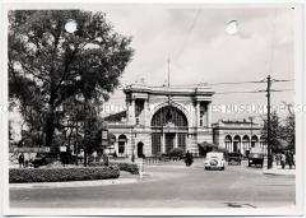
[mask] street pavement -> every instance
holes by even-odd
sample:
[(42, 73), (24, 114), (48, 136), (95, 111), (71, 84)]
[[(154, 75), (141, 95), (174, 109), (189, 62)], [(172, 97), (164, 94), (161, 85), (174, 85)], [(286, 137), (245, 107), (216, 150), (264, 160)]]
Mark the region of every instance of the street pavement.
[(199, 161), (191, 167), (185, 167), (183, 163), (179, 162), (170, 164), (146, 166), (144, 177), (140, 179), (135, 177), (134, 182), (114, 185), (105, 185), (66, 187), (38, 187), (32, 186), (28, 188), (19, 188), (15, 186), (10, 188), (10, 206), (22, 208), (133, 208), (150, 208), (154, 207), (165, 208), (197, 207), (206, 208), (263, 208), (293, 206), (295, 201), (295, 178), (269, 175), (262, 174), (262, 169), (248, 168), (244, 165), (240, 166), (230, 166), (226, 167), (225, 171), (205, 171)]

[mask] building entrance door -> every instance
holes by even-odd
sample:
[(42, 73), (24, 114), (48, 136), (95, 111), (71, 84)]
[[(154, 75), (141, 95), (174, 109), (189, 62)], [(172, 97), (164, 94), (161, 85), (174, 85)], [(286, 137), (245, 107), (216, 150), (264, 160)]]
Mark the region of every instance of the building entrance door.
[(165, 141), (166, 153), (168, 154), (171, 150), (172, 149), (174, 148), (174, 142), (175, 134), (171, 133), (169, 134), (165, 134)]
[(145, 145), (141, 142), (139, 142), (137, 146), (137, 154), (138, 158), (143, 158), (144, 155), (143, 150), (143, 145)]

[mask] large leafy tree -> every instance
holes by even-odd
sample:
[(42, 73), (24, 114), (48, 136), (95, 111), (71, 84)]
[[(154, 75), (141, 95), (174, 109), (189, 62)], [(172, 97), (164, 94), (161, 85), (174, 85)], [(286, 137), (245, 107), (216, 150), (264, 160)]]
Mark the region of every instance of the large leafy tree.
[(285, 120), (284, 124), (282, 128), (282, 135), (283, 139), (287, 141), (288, 145), (288, 149), (293, 150), (291, 151), (295, 152), (295, 114), (291, 104), (287, 104), (288, 110), (288, 114)]
[[(271, 148), (273, 152), (280, 150), (280, 144), (279, 139), (281, 139), (281, 128), (280, 119), (276, 111), (273, 111), (270, 115), (270, 140), (269, 140)], [(264, 121), (264, 126), (262, 131), (262, 135), (265, 140), (265, 143), (268, 144), (268, 135), (267, 137), (268, 131), (268, 124), (266, 118)]]
[[(21, 110), (25, 118), (38, 132), (42, 131), (46, 146), (53, 146), (54, 133), (61, 118), (60, 108), (67, 99), (81, 95), (89, 102), (93, 99), (108, 100), (108, 94), (114, 90), (119, 83), (118, 79), (130, 60), (133, 52), (130, 46), (131, 39), (114, 32), (112, 26), (107, 22), (103, 13), (95, 13), (77, 10), (49, 10), (31, 11), (18, 10), (9, 12), (9, 33), (8, 38), (9, 52), (8, 56), (9, 82), (9, 93), (11, 99), (18, 98), (21, 103)], [(71, 21), (75, 21), (77, 25), (76, 31), (72, 33), (65, 31), (65, 25)], [(31, 115), (36, 118), (30, 120)]]
[[(275, 111), (271, 113), (270, 118), (270, 142), (271, 148), (273, 152), (279, 152), (285, 149), (295, 150), (295, 115), (293, 111), (292, 112), (291, 107), (289, 104), (288, 109), (288, 113), (289, 112), (286, 118), (281, 123), (281, 119), (279, 116)], [(268, 143), (267, 136), (268, 124), (267, 126), (267, 121), (265, 118), (264, 123), (264, 127), (262, 131), (262, 134), (266, 142), (267, 143)]]

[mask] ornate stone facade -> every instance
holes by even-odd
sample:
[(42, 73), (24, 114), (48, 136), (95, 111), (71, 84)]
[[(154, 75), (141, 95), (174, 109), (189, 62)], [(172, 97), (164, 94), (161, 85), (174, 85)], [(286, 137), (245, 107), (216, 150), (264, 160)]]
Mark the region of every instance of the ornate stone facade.
[(213, 142), (219, 146), (219, 147), (224, 148), (230, 152), (239, 152), (239, 151), (243, 154), (245, 154), (253, 149), (254, 150), (260, 150), (265, 153), (266, 148), (265, 141), (262, 135), (262, 126), (258, 124), (250, 122), (245, 120), (241, 121), (235, 121), (229, 120), (225, 121), (221, 119), (219, 122), (212, 124), (213, 134)]
[(131, 156), (133, 152), (136, 157), (147, 156), (151, 156), (168, 153), (173, 148), (180, 147), (186, 151), (187, 149), (196, 156), (199, 152), (198, 144), (203, 142), (214, 143), (232, 152), (236, 152), (240, 151), (244, 153), (252, 148), (259, 147), (263, 147), (263, 142), (261, 136), (261, 126), (245, 121), (221, 121), (211, 125), (211, 111), (210, 107), (214, 92), (207, 86), (185, 89), (180, 89), (169, 87), (161, 87), (157, 88), (139, 85), (131, 85), (124, 89), (126, 97), (126, 111), (125, 111), (105, 117), (109, 130), (113, 135), (115, 143), (114, 148), (116, 152), (119, 156)]
[(119, 155), (130, 156), (134, 151), (135, 157), (143, 155), (150, 156), (168, 152), (173, 148), (180, 147), (195, 154), (198, 154), (198, 143), (205, 141), (212, 143), (212, 139), (210, 105), (214, 93), (209, 87), (205, 86), (187, 89), (175, 89), (170, 87), (154, 88), (143, 85), (130, 85), (125, 90), (127, 110), (104, 118), (106, 122), (107, 120), (109, 131), (116, 136), (115, 150)]

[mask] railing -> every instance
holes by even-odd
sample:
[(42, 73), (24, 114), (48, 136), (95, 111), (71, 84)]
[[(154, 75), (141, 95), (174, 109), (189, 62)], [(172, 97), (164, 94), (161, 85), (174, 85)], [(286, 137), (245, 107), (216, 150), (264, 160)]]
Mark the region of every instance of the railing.
[(146, 157), (144, 161), (146, 165), (150, 165), (163, 164), (167, 163), (172, 164), (170, 163), (175, 163), (183, 161), (183, 159), (179, 158), (162, 157)]

